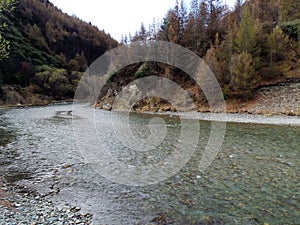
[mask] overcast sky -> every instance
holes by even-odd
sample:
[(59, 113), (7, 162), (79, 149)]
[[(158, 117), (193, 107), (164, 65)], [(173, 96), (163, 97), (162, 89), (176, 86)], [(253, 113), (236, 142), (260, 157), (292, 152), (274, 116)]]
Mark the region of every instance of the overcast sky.
[[(134, 36), (135, 31), (139, 29), (142, 22), (147, 26), (152, 23), (153, 19), (159, 20), (163, 19), (168, 9), (174, 7), (176, 0), (49, 0), (64, 12), (70, 15), (75, 15), (85, 21), (90, 22), (101, 30), (105, 30), (106, 33), (110, 33), (110, 35), (118, 41), (120, 41), (122, 33), (128, 35), (129, 31)], [(236, 0), (226, 0), (228, 5), (233, 5)], [(186, 0), (188, 8), (189, 6), (190, 0)]]

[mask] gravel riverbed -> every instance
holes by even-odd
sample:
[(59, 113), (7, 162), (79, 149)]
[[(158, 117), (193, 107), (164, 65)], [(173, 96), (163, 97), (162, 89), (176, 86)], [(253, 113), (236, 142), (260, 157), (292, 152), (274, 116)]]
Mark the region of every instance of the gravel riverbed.
[(59, 225), (76, 224), (81, 225), (88, 224), (92, 224), (92, 215), (88, 213), (82, 213), (80, 208), (75, 206), (67, 206), (58, 208), (50, 201), (46, 199), (42, 196), (34, 193), (26, 193), (26, 191), (19, 192), (15, 190), (13, 186), (2, 183), (0, 193), (0, 224), (7, 225), (34, 225), (55, 224)]

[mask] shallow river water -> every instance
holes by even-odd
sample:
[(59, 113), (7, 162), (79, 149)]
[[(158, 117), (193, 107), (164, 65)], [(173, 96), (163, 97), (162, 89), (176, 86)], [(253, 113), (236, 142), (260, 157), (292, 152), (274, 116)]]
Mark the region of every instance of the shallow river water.
[[(76, 144), (71, 116), (67, 112), (72, 109), (72, 105), (53, 105), (53, 106), (16, 109), (0, 109), (0, 174), (8, 181), (45, 194), (52, 201), (60, 208), (67, 204), (80, 206), (83, 211), (93, 213), (95, 224), (150, 224), (154, 223), (179, 224), (300, 224), (300, 186), (299, 182), (300, 166), (300, 117), (261, 117), (242, 115), (234, 116), (202, 114), (186, 114), (189, 123), (200, 123), (199, 142), (192, 157), (181, 170), (162, 182), (146, 186), (129, 186), (108, 180), (100, 175), (85, 161), (84, 156)], [(180, 136), (181, 124), (177, 114), (158, 116), (165, 121), (167, 129), (165, 140), (154, 151), (152, 156), (143, 158), (133, 157), (133, 152), (123, 147), (114, 137), (115, 133), (106, 125), (112, 118), (110, 112), (96, 110), (94, 115), (98, 138), (120, 161), (139, 164), (162, 160), (171, 154)], [(201, 172), (198, 169), (201, 156), (208, 141), (211, 123), (202, 119), (228, 121), (223, 145), (214, 161), (205, 171)], [(146, 114), (132, 114), (129, 119), (134, 134), (141, 135), (145, 138), (150, 134), (147, 124), (156, 115)], [(74, 119), (84, 123), (84, 119), (74, 115)]]

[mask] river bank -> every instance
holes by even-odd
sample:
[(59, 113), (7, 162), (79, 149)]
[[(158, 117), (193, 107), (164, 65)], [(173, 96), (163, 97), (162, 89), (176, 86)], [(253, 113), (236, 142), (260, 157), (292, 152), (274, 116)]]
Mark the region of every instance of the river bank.
[[(232, 114), (251, 114), (271, 116), (272, 115), (277, 115), (300, 116), (300, 80), (294, 80), (289, 82), (284, 82), (271, 85), (259, 88), (253, 92), (252, 96), (250, 100), (230, 99), (225, 100), (226, 106), (226, 112)], [(169, 111), (174, 112), (176, 109), (169, 104), (165, 102), (155, 98), (151, 98), (135, 106), (134, 109), (139, 112), (167, 112)], [(110, 110), (114, 101), (114, 97), (108, 94), (108, 95), (100, 100), (94, 107), (107, 110)], [(202, 113), (211, 112), (209, 106), (205, 104), (197, 104), (197, 111)]]
[(74, 100), (72, 99), (55, 99), (55, 98), (39, 94), (33, 93), (33, 91), (30, 87), (24, 88), (14, 85), (4, 85), (2, 88), (2, 93), (0, 97), (0, 108), (22, 107), (43, 106), (44, 106), (51, 104), (70, 103)]
[[(253, 92), (253, 96), (250, 100), (244, 101), (236, 99), (229, 99), (225, 100), (227, 113), (235, 114), (237, 113), (242, 114), (273, 115), (277, 115), (300, 116), (300, 82), (299, 80), (291, 82), (284, 82), (260, 88)], [(67, 103), (65, 102), (71, 103), (74, 99), (58, 100), (45, 96), (34, 94), (28, 89), (14, 86), (3, 86), (3, 95), (7, 97), (0, 99), (0, 108), (18, 107), (41, 106), (52, 104)], [(154, 100), (147, 105), (141, 105), (135, 108), (136, 111), (143, 112), (159, 112), (174, 111), (174, 108), (168, 104), (159, 101), (155, 102)], [(97, 103), (95, 107), (106, 110), (110, 110), (115, 98), (111, 96), (107, 96)], [(210, 112), (209, 106), (197, 104), (197, 112)]]
[(253, 92), (254, 98), (247, 102), (241, 103), (243, 102), (228, 101), (226, 102), (227, 108), (227, 112), (232, 113), (244, 113), (264, 115), (279, 115), (300, 116), (300, 82), (295, 83), (281, 83), (273, 86), (265, 87), (258, 89), (254, 94)]

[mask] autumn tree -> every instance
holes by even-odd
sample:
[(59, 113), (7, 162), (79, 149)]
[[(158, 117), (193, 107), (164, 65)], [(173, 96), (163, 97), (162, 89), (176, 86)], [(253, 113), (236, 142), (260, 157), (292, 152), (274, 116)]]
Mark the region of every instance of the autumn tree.
[(253, 18), (259, 19), (263, 24), (265, 32), (271, 32), (275, 25), (277, 25), (279, 21), (279, 1), (277, 0), (252, 0), (252, 1), (248, 3), (250, 7), (250, 9), (252, 13)]
[(180, 24), (179, 9), (179, 5), (177, 0), (175, 7), (173, 8), (175, 9), (170, 10), (168, 14), (168, 33), (169, 37), (167, 38), (171, 41), (170, 42), (178, 44), (180, 40)]
[(295, 56), (295, 52), (293, 49), (292, 43), (288, 36), (285, 34), (283, 32), (279, 26), (276, 26), (273, 30), (271, 34), (269, 34), (267, 42), (268, 46), (268, 51), (269, 65), (270, 71), (266, 74), (268, 79), (278, 77), (276, 76), (283, 75), (290, 67), (290, 63), (293, 59)]
[(236, 0), (234, 7), (235, 13), (236, 14), (235, 18), (235, 22), (236, 24), (240, 24), (242, 16), (242, 10), (243, 0)]
[(183, 45), (184, 44), (183, 37), (186, 30), (187, 23), (188, 19), (188, 15), (186, 6), (183, 0), (181, 0), (180, 4), (179, 13), (179, 43)]
[(246, 4), (243, 9), (242, 15), (241, 22), (237, 31), (237, 36), (235, 42), (236, 49), (238, 53), (243, 53), (241, 52), (249, 53), (253, 53), (256, 46), (256, 37), (255, 24), (253, 19), (252, 19), (248, 4)]
[(207, 28), (209, 14), (208, 10), (208, 6), (206, 2), (206, 0), (193, 0), (191, 4), (190, 12), (188, 16), (188, 19), (186, 25), (186, 29), (184, 35), (184, 43), (186, 43), (186, 47), (193, 51), (198, 55), (202, 57), (205, 56), (206, 50), (208, 49), (207, 45), (208, 41)]
[(236, 61), (232, 69), (231, 83), (230, 83), (232, 88), (235, 92), (236, 94), (241, 95), (247, 96), (248, 94), (252, 92), (255, 87), (256, 82), (255, 75), (255, 69), (251, 54), (250, 54), (246, 52), (243, 52), (237, 56)]
[(1, 1), (0, 2), (0, 61), (8, 57), (9, 53), (9, 49), (10, 45), (9, 41), (4, 39), (4, 38), (2, 35), (3, 29), (5, 28), (6, 24), (4, 21), (4, 17), (3, 13), (8, 13), (12, 11), (14, 7), (14, 0), (3, 0)]
[(32, 40), (33, 44), (37, 46), (38, 48), (47, 50), (48, 52), (49, 50), (49, 48), (47, 43), (44, 37), (40, 28), (35, 24), (31, 26), (30, 24), (27, 24), (26, 29), (27, 34), (30, 40)]
[(215, 40), (216, 40), (212, 47), (208, 50), (206, 56), (205, 55), (205, 60), (207, 63), (211, 68), (218, 80), (221, 85), (222, 86), (226, 88), (229, 86), (231, 78), (232, 71), (232, 67), (235, 61), (234, 44), (234, 31), (229, 31), (226, 35), (223, 41), (221, 41), (218, 34), (216, 36)]
[(298, 19), (300, 19), (300, 1), (298, 0), (279, 0), (279, 14), (280, 22), (284, 22), (291, 21)]
[(77, 52), (74, 59), (77, 61), (79, 69), (78, 71), (82, 71), (82, 72), (86, 70), (88, 68), (88, 64), (84, 53), (83, 50), (80, 54), (78, 53)]
[(205, 60), (207, 64), (213, 72), (219, 82), (222, 82), (223, 74), (221, 63), (222, 63), (222, 59), (221, 44), (220, 45), (218, 34), (217, 35), (216, 40), (215, 42), (207, 52), (205, 58)]
[(207, 32), (209, 40), (211, 40), (211, 43), (213, 43), (217, 33), (221, 34), (221, 29), (220, 24), (221, 20), (226, 13), (226, 7), (223, 5), (222, 0), (208, 0), (207, 5), (208, 3), (209, 13), (209, 14), (207, 26)]
[(195, 26), (196, 32), (195, 30), (196, 36), (195, 34), (196, 41), (195, 52), (200, 56), (204, 56), (208, 47), (208, 41), (207, 26), (208, 22), (209, 12), (208, 6), (205, 0), (201, 0), (200, 4), (199, 5), (199, 9), (198, 14), (195, 21)]
[(166, 18), (164, 18), (159, 31), (158, 34), (157, 38), (158, 40), (170, 42), (169, 35), (170, 37), (169, 32), (169, 27), (170, 23), (169, 22), (168, 17), (169, 11)]
[(35, 82), (38, 84), (41, 89), (41, 93), (43, 94), (47, 93), (48, 95), (52, 95), (53, 97), (60, 96), (70, 97), (71, 93), (74, 93), (75, 86), (71, 85), (68, 79), (68, 74), (66, 70), (64, 69), (59, 69), (48, 66), (42, 66), (37, 68), (37, 72), (34, 77)]

